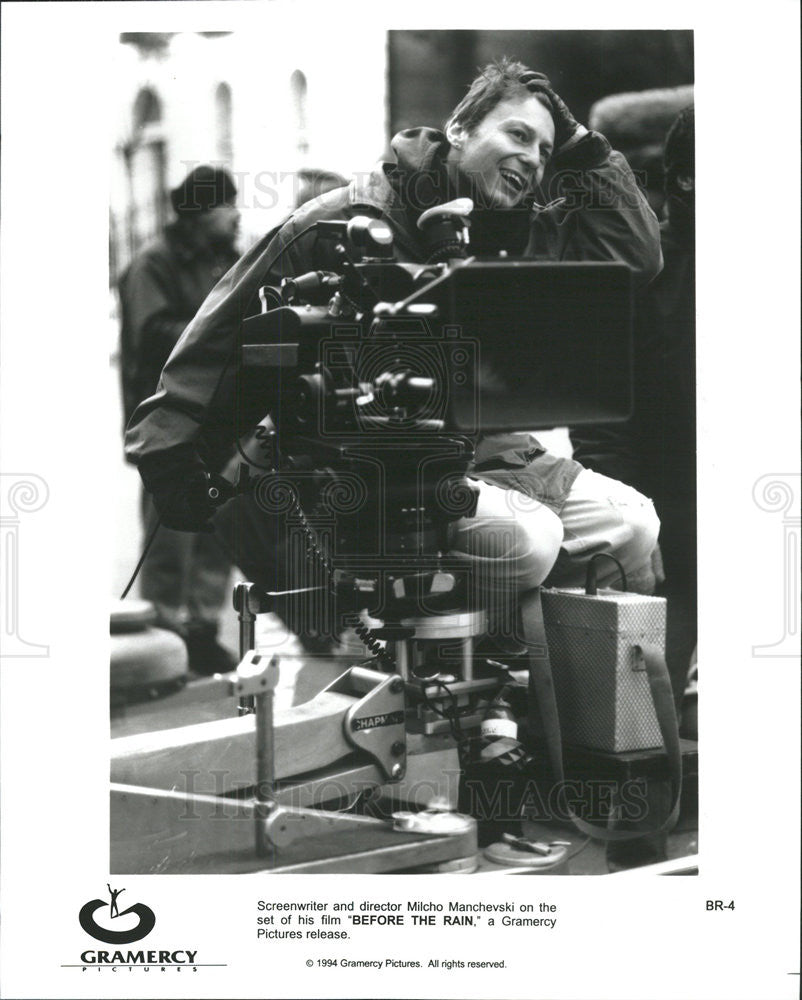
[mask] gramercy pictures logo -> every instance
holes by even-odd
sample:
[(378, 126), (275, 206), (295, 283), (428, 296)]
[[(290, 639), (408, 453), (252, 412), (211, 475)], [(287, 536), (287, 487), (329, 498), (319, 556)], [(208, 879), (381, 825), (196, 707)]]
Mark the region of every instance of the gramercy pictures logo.
[[(156, 920), (154, 912), (143, 903), (136, 903), (120, 912), (117, 900), (124, 889), (114, 889), (107, 883), (110, 896), (110, 903), (100, 899), (93, 899), (84, 904), (79, 913), (79, 922), (84, 931), (97, 940), (110, 944), (128, 944), (142, 939), (153, 930)], [(136, 914), (137, 922), (134, 926), (119, 930), (106, 926), (103, 917), (107, 917), (111, 920), (129, 915)], [(109, 913), (99, 913), (103, 908), (109, 906)]]
[[(150, 950), (121, 950), (121, 946), (142, 940), (155, 928), (156, 920), (153, 910), (140, 901), (121, 910), (117, 900), (125, 888), (113, 888), (107, 883), (110, 900), (97, 898), (86, 902), (80, 909), (78, 917), (81, 928), (89, 935), (99, 941), (116, 947), (108, 949), (87, 949), (80, 954), (80, 963), (68, 963), (63, 967), (106, 969), (115, 972), (122, 968), (147, 972), (154, 968), (164, 972), (171, 968), (179, 972), (184, 970), (196, 972), (199, 966), (196, 961), (197, 951), (188, 948), (172, 949), (159, 948)], [(204, 963), (208, 965), (223, 966), (227, 963)]]

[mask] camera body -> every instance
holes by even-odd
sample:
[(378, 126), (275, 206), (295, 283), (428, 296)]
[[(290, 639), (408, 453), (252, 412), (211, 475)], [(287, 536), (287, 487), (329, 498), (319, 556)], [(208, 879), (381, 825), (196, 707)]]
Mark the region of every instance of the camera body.
[(262, 312), (242, 323), (240, 357), (241, 395), (261, 397), (266, 416), (253, 433), (250, 460), (262, 473), (252, 490), (258, 505), (267, 515), (287, 515), (301, 534), (321, 540), (329, 570), (387, 581), (437, 571), (449, 549), (453, 525), (475, 513), (477, 492), (468, 479), (475, 446), (482, 434), (526, 430), (591, 420), (625, 419), (629, 413), (631, 385), (631, 296), (629, 268), (620, 264), (559, 264), (507, 259), (453, 259), (427, 266), (394, 261), (390, 233), (374, 220), (318, 223), (319, 237), (334, 239), (340, 272), (313, 271), (261, 290)]

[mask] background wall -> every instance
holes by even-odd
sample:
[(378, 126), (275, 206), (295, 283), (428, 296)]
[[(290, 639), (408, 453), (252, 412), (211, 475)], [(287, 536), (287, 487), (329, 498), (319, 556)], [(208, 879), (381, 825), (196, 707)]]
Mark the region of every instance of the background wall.
[(117, 89), (110, 190), (110, 251), (112, 284), (137, 250), (168, 220), (167, 193), (200, 161), (225, 166), (235, 174), (239, 191), (243, 250), (284, 217), (293, 205), (297, 188), (297, 171), (304, 167), (323, 167), (346, 174), (367, 169), (381, 155), (387, 134), (386, 31), (361, 29), (364, 50), (358, 60), (343, 60), (337, 46), (321, 35), (266, 38), (256, 33), (122, 34), (120, 38), (115, 85)]
[(591, 105), (602, 96), (623, 92), (678, 86), (693, 83), (693, 33), (689, 31), (502, 31), (458, 30), (450, 31), (389, 31), (389, 60), (390, 122), (392, 131), (416, 125), (440, 127), (481, 66), (504, 55), (517, 58), (531, 68), (546, 73), (579, 121), (586, 121)]

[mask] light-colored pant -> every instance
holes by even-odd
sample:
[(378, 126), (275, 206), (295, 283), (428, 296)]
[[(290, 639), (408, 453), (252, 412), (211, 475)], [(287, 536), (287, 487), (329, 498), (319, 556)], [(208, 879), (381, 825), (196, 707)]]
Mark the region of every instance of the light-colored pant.
[[(659, 522), (651, 502), (629, 486), (584, 469), (574, 482), (560, 516), (548, 506), (517, 491), (473, 480), (479, 491), (476, 516), (456, 522), (451, 549), (443, 564), (465, 578), (466, 590), (487, 610), (494, 629), (507, 628), (514, 619), (519, 594), (544, 583), (555, 586), (583, 586), (587, 562), (596, 552), (608, 552), (617, 557), (627, 573), (630, 590), (647, 593), (654, 588), (650, 557), (656, 545)], [(220, 508), (215, 518), (216, 527), (245, 576), (268, 589), (282, 590), (300, 585), (287, 561), (286, 529), (280, 516), (263, 512), (250, 493)], [(603, 587), (616, 583), (619, 574), (612, 560), (599, 561), (597, 583)]]
[[(629, 486), (589, 470), (582, 470), (573, 484), (560, 516), (543, 504), (516, 491), (480, 482), (476, 517), (460, 520), (450, 555), (459, 564), (472, 570), (478, 595), (497, 598), (501, 592), (516, 594), (545, 582), (548, 586), (583, 586), (588, 559), (598, 552), (608, 552), (620, 561), (627, 575), (630, 591), (652, 593), (655, 583), (651, 562), (660, 524), (652, 502)], [(612, 560), (601, 560), (598, 566), (598, 585), (609, 586), (621, 578)]]

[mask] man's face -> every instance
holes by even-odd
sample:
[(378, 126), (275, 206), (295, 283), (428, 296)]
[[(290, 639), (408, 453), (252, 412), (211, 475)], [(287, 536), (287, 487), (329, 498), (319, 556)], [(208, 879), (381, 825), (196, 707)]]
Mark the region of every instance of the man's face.
[(448, 128), (448, 138), (452, 145), (447, 162), (471, 180), (486, 207), (506, 209), (518, 206), (540, 181), (554, 145), (555, 128), (550, 112), (535, 97), (523, 96), (501, 101), (470, 133), (459, 126)]
[(233, 204), (227, 203), (216, 206), (201, 213), (197, 217), (197, 221), (210, 244), (214, 246), (233, 247), (239, 234), (240, 214), (239, 209)]

